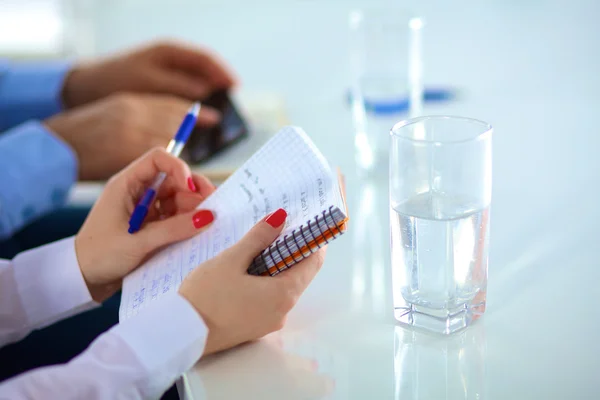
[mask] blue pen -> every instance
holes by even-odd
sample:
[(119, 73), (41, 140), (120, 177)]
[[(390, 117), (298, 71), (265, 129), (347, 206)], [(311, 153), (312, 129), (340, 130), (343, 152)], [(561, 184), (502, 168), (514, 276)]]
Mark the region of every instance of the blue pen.
[[(147, 214), (155, 199), (157, 192), (164, 181), (166, 177), (166, 173), (160, 172), (157, 176), (152, 184), (146, 191), (133, 212), (129, 221), (129, 227), (128, 232), (132, 234), (139, 230)], [(166, 151), (175, 156), (178, 157), (183, 149), (195, 125), (202, 105), (196, 101), (188, 111), (178, 131), (173, 139), (168, 144)]]

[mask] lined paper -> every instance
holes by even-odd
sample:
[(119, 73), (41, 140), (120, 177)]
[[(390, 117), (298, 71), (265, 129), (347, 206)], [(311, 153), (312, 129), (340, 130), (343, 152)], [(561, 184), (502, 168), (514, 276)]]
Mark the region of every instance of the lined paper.
[(169, 292), (177, 290), (185, 277), (202, 262), (212, 258), (235, 243), (258, 222), (268, 214), (282, 207), (289, 213), (281, 238), (316, 215), (332, 206), (342, 206), (342, 199), (332, 172), (325, 159), (302, 129), (295, 127), (286, 127), (281, 130), (258, 151), (208, 198), (198, 207), (215, 212), (215, 220), (210, 228), (192, 238), (167, 247), (125, 278), (123, 283), (120, 316), (121, 321), (132, 317), (149, 304)]

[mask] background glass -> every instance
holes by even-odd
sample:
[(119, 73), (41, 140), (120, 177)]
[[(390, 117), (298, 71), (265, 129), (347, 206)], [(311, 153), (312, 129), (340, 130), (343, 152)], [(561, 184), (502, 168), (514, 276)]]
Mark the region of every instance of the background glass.
[(355, 132), (356, 162), (360, 170), (369, 171), (379, 169), (386, 171), (388, 156), (388, 134), (393, 125), (408, 115), (417, 116), (421, 107), (421, 41), (420, 32), (423, 24), (419, 18), (414, 17), (402, 8), (390, 6), (373, 6), (352, 11), (349, 17), (350, 41), (350, 64), (352, 84), (350, 94)]
[(417, 118), (397, 123), (391, 131), (390, 186), (391, 261), (395, 318), (402, 323), (446, 334), (460, 330), (482, 315), (485, 310), (487, 279), (489, 230), (489, 210), (491, 201), (492, 155), (491, 151), (492, 127), (485, 122), (459, 117), (434, 116)]

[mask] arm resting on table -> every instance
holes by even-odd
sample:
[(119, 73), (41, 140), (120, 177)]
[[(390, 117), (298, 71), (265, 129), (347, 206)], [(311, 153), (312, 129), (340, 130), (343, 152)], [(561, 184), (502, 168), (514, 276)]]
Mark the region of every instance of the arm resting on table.
[(70, 63), (61, 61), (55, 62), (32, 62), (12, 63), (6, 60), (0, 60), (0, 132), (31, 119), (43, 120), (63, 110), (63, 106), (61, 98), (64, 82), (71, 65)]
[(63, 206), (67, 200), (70, 188), (76, 182), (78, 165), (76, 155), (70, 147), (51, 133), (39, 122), (32, 121), (16, 127), (0, 135), (0, 240), (9, 237), (35, 219)]

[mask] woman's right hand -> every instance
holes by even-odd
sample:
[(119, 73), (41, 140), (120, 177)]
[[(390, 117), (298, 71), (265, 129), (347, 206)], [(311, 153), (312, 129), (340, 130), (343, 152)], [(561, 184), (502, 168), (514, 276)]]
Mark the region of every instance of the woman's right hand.
[(286, 216), (285, 211), (280, 209), (257, 224), (237, 243), (214, 258), (202, 264), (186, 277), (179, 289), (179, 293), (190, 302), (204, 320), (209, 332), (204, 353), (206, 355), (233, 347), (239, 344), (260, 338), (283, 327), (287, 315), (322, 266), (325, 255), (325, 246), (306, 259), (274, 277), (248, 275), (247, 270), (253, 259), (276, 239), (282, 230)]

